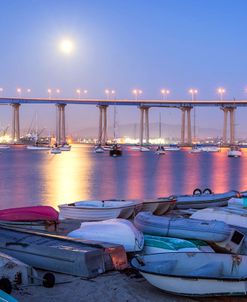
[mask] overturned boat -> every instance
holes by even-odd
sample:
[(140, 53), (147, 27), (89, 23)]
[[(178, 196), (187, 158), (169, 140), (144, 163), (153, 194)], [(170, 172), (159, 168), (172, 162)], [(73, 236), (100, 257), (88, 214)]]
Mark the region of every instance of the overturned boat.
[(0, 251), (16, 258), (34, 267), (51, 271), (84, 277), (94, 277), (108, 270), (126, 268), (127, 264), (126, 254), (122, 246), (106, 243), (91, 241), (85, 241), (64, 236), (53, 235), (30, 230), (23, 230), (7, 227), (0, 226)]
[(208, 194), (208, 193), (201, 194), (185, 195), (181, 195), (175, 196), (176, 200), (176, 208), (179, 209), (190, 209), (188, 208), (200, 209), (210, 207), (215, 207), (226, 206), (230, 198), (235, 197), (239, 194), (237, 191), (228, 191), (230, 192), (222, 193), (218, 193), (216, 194), (212, 193)]
[(207, 221), (195, 219), (183, 218), (172, 217), (164, 216), (155, 216), (148, 212), (141, 212), (137, 214), (134, 220), (134, 223), (137, 228), (144, 233), (157, 236), (163, 236), (179, 238), (187, 239), (188, 238), (217, 242), (226, 240), (229, 236), (231, 232), (231, 228), (223, 222), (219, 221)]
[(139, 271), (149, 283), (158, 288), (167, 292), (182, 295), (214, 296), (218, 295), (222, 296), (247, 295), (247, 256), (211, 253), (196, 253), (190, 252), (186, 253), (178, 252), (176, 253), (167, 253), (142, 256), (138, 256), (133, 259), (131, 263), (132, 267)]
[(127, 252), (131, 252), (138, 251), (142, 250), (144, 243), (144, 238), (142, 233), (136, 229), (136, 228), (130, 221), (123, 219), (111, 219), (106, 221), (96, 222), (83, 222), (80, 228), (76, 230), (69, 233), (68, 235), (69, 237), (78, 238), (85, 240), (93, 240), (101, 242), (107, 242), (117, 244), (119, 244), (123, 246)]
[(81, 201), (67, 204), (59, 205), (60, 214), (59, 217), (61, 219), (76, 219), (82, 221), (98, 221), (116, 218), (122, 218), (126, 219), (131, 217), (134, 213), (136, 208), (140, 206), (140, 202), (136, 201), (128, 200), (103, 200), (99, 201)]
[(55, 209), (49, 206), (30, 206), (32, 207), (27, 207), (13, 208), (0, 210), (0, 225), (6, 225), (18, 227), (22, 228), (35, 229), (44, 230), (48, 230), (52, 231), (56, 229), (56, 226), (58, 222), (58, 218), (59, 214)]

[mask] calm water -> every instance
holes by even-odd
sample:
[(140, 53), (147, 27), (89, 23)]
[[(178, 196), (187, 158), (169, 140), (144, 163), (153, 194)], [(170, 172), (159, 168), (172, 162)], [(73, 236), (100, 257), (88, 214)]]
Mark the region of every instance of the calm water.
[(64, 152), (60, 155), (52, 155), (44, 151), (39, 152), (26, 150), (22, 147), (15, 147), (15, 149), (0, 152), (0, 199), (2, 208), (41, 204), (48, 204), (54, 206), (61, 203), (85, 199), (100, 199), (115, 198), (130, 199), (149, 198), (174, 194), (191, 193), (197, 187), (202, 189), (209, 187), (215, 192), (223, 192), (231, 189), (240, 190), (247, 190), (247, 149), (243, 154), (242, 158), (228, 158), (225, 150), (218, 153), (207, 153), (191, 154), (185, 151), (171, 152), (159, 157), (152, 152), (140, 152), (132, 151), (125, 147), (123, 156), (119, 158), (111, 158), (107, 152), (103, 154), (94, 154), (91, 146), (74, 145), (71, 152)]

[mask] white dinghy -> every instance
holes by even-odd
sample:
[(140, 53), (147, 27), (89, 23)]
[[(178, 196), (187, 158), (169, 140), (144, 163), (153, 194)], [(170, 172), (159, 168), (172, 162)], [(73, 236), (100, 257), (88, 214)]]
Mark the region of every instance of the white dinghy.
[(163, 215), (167, 212), (175, 207), (176, 203), (176, 198), (173, 196), (169, 197), (168, 197), (153, 199), (146, 199), (142, 201), (142, 207), (141, 211), (147, 212), (151, 212), (156, 214), (157, 215)]
[(231, 208), (226, 207), (222, 208), (208, 208), (200, 210), (197, 211), (190, 216), (190, 218), (195, 219), (197, 219), (209, 221), (222, 221), (227, 224), (233, 226), (238, 229), (238, 228), (242, 229), (242, 228), (246, 229), (246, 234), (247, 230), (247, 210), (243, 209)]
[(59, 219), (74, 219), (82, 221), (99, 221), (116, 218), (122, 218), (126, 219), (132, 216), (136, 208), (141, 206), (138, 201), (117, 200), (103, 200), (101, 201), (81, 201), (73, 203), (60, 205), (58, 205), (60, 212)]
[(101, 242), (106, 242), (110, 243), (119, 244), (123, 246), (127, 252), (131, 252), (138, 251), (142, 250), (144, 243), (144, 237), (142, 233), (136, 229), (136, 228), (130, 221), (123, 219), (111, 219), (106, 221), (96, 222), (86, 222), (82, 223), (80, 228), (76, 230), (69, 233), (68, 235), (69, 237), (78, 238), (85, 240), (93, 240)]
[(214, 296), (221, 295), (223, 296), (246, 295), (247, 291), (247, 256), (211, 253), (184, 253), (179, 252), (175, 253), (167, 253), (142, 256), (138, 256), (133, 259), (131, 263), (132, 267), (139, 271), (147, 281), (156, 287), (167, 292), (182, 295)]

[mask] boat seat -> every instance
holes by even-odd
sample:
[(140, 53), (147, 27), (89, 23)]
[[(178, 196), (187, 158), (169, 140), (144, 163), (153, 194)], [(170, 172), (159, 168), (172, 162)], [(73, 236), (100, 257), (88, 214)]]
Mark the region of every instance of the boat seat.
[(188, 276), (201, 277), (218, 277), (222, 276), (223, 270), (223, 263), (214, 261), (201, 266), (198, 268), (189, 272), (186, 272), (187, 277)]
[(151, 269), (153, 270), (155, 266), (155, 271), (158, 273), (162, 273), (167, 274), (171, 273), (171, 272), (174, 268), (176, 266), (177, 260), (169, 260), (165, 261), (161, 261), (157, 262), (154, 264), (153, 263)]

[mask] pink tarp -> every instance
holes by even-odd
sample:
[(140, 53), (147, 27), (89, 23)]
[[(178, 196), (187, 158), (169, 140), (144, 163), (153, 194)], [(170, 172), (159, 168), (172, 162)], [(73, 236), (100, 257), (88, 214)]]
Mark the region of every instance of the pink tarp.
[(58, 217), (59, 213), (53, 208), (49, 206), (34, 206), (30, 207), (25, 207), (8, 209), (0, 210), (0, 221), (37, 221), (41, 220), (58, 221)]

